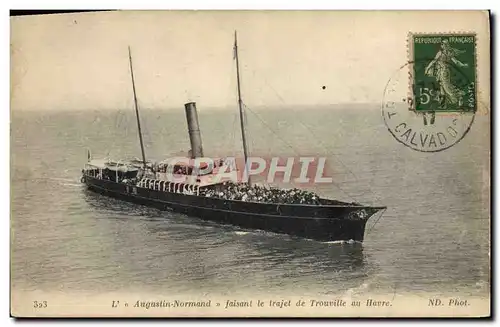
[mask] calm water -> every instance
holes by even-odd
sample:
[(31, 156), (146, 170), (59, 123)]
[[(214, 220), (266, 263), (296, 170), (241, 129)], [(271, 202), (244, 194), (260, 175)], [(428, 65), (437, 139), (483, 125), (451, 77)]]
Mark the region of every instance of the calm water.
[[(253, 154), (273, 155), (303, 154), (328, 155), (336, 184), (314, 188), (322, 196), (388, 206), (388, 210), (380, 220), (369, 220), (364, 245), (324, 243), (269, 233), (245, 231), (234, 227), (217, 225), (169, 212), (163, 212), (98, 196), (86, 191), (79, 181), (81, 169), (86, 160), (86, 147), (92, 148), (93, 157), (141, 156), (132, 110), (108, 112), (12, 112), (11, 171), (12, 245), (11, 249), (12, 287), (17, 290), (85, 291), (106, 292), (123, 290), (175, 294), (195, 293), (211, 295), (261, 293), (304, 295), (323, 294), (417, 292), (479, 294), (489, 290), (489, 200), (486, 188), (488, 180), (489, 124), (484, 118), (478, 117), (468, 135), (457, 145), (443, 152), (432, 154), (414, 152), (395, 141), (385, 128), (379, 109), (367, 107), (316, 111), (292, 109), (248, 112), (250, 147)], [(147, 156), (152, 159), (160, 159), (178, 154), (190, 147), (183, 110), (173, 111), (142, 111)], [(205, 155), (242, 155), (236, 112), (199, 110)]]

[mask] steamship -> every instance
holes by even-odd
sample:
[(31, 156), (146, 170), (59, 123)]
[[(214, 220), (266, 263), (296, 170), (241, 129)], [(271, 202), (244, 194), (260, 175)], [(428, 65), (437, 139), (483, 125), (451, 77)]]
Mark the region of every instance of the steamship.
[[(160, 209), (173, 211), (197, 218), (222, 224), (237, 226), (244, 229), (266, 231), (321, 241), (363, 241), (367, 222), (372, 217), (378, 213), (382, 216), (386, 206), (370, 206), (320, 197), (315, 204), (291, 203), (273, 203), (267, 200), (261, 201), (247, 201), (205, 196), (204, 191), (220, 192), (228, 186), (225, 180), (216, 177), (218, 169), (227, 169), (228, 163), (222, 158), (207, 172), (195, 164), (196, 159), (204, 156), (195, 102), (185, 103), (185, 111), (191, 147), (189, 160), (185, 162), (170, 163), (166, 160), (159, 162), (151, 162), (146, 160), (141, 130), (140, 118), (135, 86), (131, 52), (128, 47), (130, 72), (142, 159), (123, 161), (97, 160), (91, 159), (89, 151), (88, 161), (82, 170), (81, 180), (89, 190), (107, 196)], [(237, 37), (235, 31), (234, 46), (234, 56), (236, 67), (239, 114), (245, 163), (248, 157), (240, 83)], [(251, 184), (250, 175), (247, 183)]]

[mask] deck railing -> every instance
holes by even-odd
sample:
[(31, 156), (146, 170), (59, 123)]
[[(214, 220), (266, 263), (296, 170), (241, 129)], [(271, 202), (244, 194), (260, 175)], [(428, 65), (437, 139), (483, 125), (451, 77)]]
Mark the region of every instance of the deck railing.
[(182, 183), (175, 183), (167, 181), (146, 178), (140, 180), (137, 184), (138, 187), (140, 187), (158, 191), (169, 192), (173, 193), (194, 194), (199, 195), (199, 187), (198, 185)]

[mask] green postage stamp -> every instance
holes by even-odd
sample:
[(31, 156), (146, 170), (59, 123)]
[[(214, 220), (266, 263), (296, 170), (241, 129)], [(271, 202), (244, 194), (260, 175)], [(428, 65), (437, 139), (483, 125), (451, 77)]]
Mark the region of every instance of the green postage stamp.
[(477, 107), (476, 58), (476, 35), (471, 33), (455, 33), (451, 34), (410, 34), (409, 41), (411, 66), (410, 71), (410, 88), (413, 93), (409, 95), (413, 100), (411, 109), (417, 112), (475, 112)]

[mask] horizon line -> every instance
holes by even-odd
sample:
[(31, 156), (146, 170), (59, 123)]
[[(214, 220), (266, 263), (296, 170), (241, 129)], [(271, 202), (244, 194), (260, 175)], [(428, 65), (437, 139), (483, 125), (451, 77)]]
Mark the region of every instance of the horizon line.
[[(317, 105), (312, 104), (280, 105), (271, 106), (261, 105), (251, 106), (253, 107), (246, 106), (253, 110), (263, 110), (274, 111), (286, 108), (292, 108), (302, 107), (303, 109), (298, 110), (306, 110), (313, 107), (316, 107), (324, 109), (333, 107), (337, 110), (342, 109), (337, 107), (344, 106), (368, 106), (381, 105), (381, 103), (371, 102), (349, 102), (347, 103), (317, 104)], [(92, 108), (65, 109), (55, 108), (41, 108), (37, 109), (31, 108), (14, 108), (10, 107), (9, 113), (20, 112), (41, 112), (45, 111), (50, 112), (82, 112), (87, 111), (91, 112), (100, 111), (118, 111), (133, 110), (133, 108), (124, 107), (120, 108), (108, 108), (110, 107)], [(213, 111), (224, 111), (237, 110), (237, 103), (233, 106), (215, 106), (197, 107), (198, 112)], [(184, 110), (183, 104), (177, 107), (175, 106), (169, 107), (139, 107), (140, 110), (152, 111), (150, 110), (159, 111), (165, 111)]]

